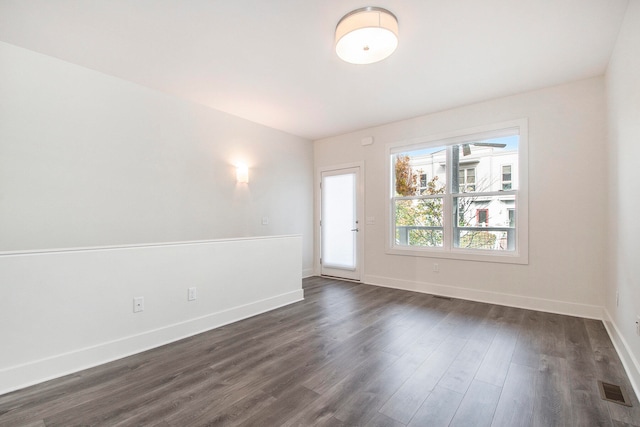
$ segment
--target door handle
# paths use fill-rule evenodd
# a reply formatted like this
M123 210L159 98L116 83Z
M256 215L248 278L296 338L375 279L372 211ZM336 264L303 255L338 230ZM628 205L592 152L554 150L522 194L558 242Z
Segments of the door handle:
M359 232L359 229L357 228L353 229L350 231L354 232L352 231Z

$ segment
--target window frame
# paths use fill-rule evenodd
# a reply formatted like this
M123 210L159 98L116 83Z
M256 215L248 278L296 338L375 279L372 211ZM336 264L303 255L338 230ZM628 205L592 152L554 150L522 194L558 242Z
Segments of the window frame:
M386 144L385 168L386 176L386 219L385 242L387 254L396 255L411 256L519 264L528 264L528 120L523 118L514 120L405 140ZM515 222L516 246L514 251L490 251L477 249L457 248L453 247L453 197L451 190L442 195L447 199L444 203L443 216L445 244L441 247L397 246L395 239L395 231L393 180L393 156L398 153L426 148L455 145L474 140L500 137L519 134L517 178L518 186L516 200ZM512 183L514 179L512 167Z

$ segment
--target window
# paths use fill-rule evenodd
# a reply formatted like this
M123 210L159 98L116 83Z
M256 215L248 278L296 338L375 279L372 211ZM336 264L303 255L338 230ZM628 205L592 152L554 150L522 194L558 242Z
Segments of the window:
M502 168L502 190L507 191L512 189L512 183L511 172L512 166L510 165L503 165Z
M526 120L521 120L504 127L499 125L480 129L476 132L463 132L410 145L396 144L388 146L390 170L390 230L388 252L397 254L521 263L527 261L526 187L521 186L526 183ZM520 219L516 225L516 216Z
M476 212L476 217L477 225L480 226L488 224L488 209L478 209Z
M460 192L464 193L469 192L475 192L475 168L459 168L459 176L458 180Z
M420 187L419 189L421 194L423 194L427 189L428 175L425 173L420 173Z

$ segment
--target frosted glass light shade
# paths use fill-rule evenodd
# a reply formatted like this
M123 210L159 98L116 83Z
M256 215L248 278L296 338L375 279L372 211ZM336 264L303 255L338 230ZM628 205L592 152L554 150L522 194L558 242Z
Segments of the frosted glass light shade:
M238 165L236 169L236 178L238 183L248 183L249 181L248 171L248 167L245 165Z
M335 35L336 53L344 61L355 64L368 64L380 61L391 55L398 46L398 25L397 18L388 10L376 7L365 7L351 12L343 17L337 25Z

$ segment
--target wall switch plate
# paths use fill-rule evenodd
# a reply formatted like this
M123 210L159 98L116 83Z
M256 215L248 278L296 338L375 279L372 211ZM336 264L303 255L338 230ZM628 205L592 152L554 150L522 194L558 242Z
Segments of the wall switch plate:
M144 297L134 297L133 302L134 300L133 307L133 312L135 313L139 312L144 311Z
M433 266L433 271L435 272L439 272L439 265L438 263L434 263Z
M192 287L188 288L188 300L191 301L196 300L197 298L197 291L196 287Z
M262 225L268 225L269 223L269 217L265 216L263 217L262 218L262 222L261 220Z

